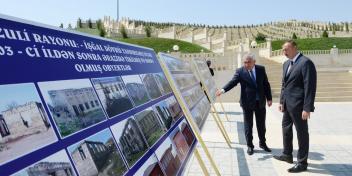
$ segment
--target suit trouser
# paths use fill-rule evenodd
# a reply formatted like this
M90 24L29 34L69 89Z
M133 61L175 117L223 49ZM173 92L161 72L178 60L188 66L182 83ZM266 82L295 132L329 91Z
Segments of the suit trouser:
M247 145L249 147L253 148L254 146L252 141L253 139L252 131L253 125L253 113L255 113L257 130L258 132L258 136L260 141L260 145L264 145L266 141L265 137L266 129L265 125L266 115L266 109L265 107L261 108L259 108L259 105L257 101L255 109L243 108L244 118L244 128Z
M292 126L294 123L297 133L298 142L299 150L298 148L297 158L298 162L303 164L307 164L308 155L309 151L309 140L308 125L307 120L303 120L302 117L302 111L289 111L285 110L283 116L282 124L283 138L283 145L284 147L283 154L290 156L292 156L293 148L293 135Z

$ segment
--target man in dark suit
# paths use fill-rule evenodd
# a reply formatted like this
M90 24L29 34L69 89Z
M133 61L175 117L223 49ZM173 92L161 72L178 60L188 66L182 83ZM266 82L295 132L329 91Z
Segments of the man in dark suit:
M279 109L283 114L282 124L283 138L283 153L279 156L274 156L275 159L293 164L293 158L292 154L293 150L293 146L292 142L293 138L292 125L296 127L299 148L297 156L297 164L288 170L288 172L301 172L306 170L308 165L307 161L309 150L309 137L307 120L310 116L310 112L314 112L314 103L316 91L317 75L315 66L311 60L298 52L297 45L293 40L286 41L283 46L283 53L288 59L283 65L283 75Z
M265 124L266 116L266 100L269 107L272 105L272 97L271 90L265 70L264 66L255 65L255 59L253 54L249 54L244 56L244 66L236 70L235 74L231 81L224 86L223 89L217 91L217 97L224 93L230 90L234 87L240 82L241 88L241 93L240 104L243 110L244 118L244 126L247 145L247 153L251 156L254 152L254 146L252 142L253 113L255 113L258 135L260 142L259 147L270 153L271 149L266 145L266 140L265 136L266 130Z

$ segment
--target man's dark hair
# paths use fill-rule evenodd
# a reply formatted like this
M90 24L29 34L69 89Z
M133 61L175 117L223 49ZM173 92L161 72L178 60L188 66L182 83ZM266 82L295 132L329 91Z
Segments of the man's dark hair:
M211 61L209 60L206 61L208 68L211 64Z
M290 43L292 46L297 47L297 43L293 40L291 39L284 42L286 43Z

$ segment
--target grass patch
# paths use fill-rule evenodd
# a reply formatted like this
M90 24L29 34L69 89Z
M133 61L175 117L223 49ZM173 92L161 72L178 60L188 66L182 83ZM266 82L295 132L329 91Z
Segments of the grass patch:
M345 38L319 38L303 39L299 39L295 40L297 43L300 51L301 50L327 50L331 49L335 44L337 48L342 49L351 49L352 47L352 37ZM282 46L285 40L280 40L276 41L273 41L272 44L272 50L277 50L282 49Z
M147 140L148 143L151 147L160 137L161 136L165 133L164 132L162 129L158 129L160 130L153 132L153 133Z
M160 52L164 52L173 51L172 49L174 45L178 45L179 47L179 52L184 53L200 53L202 50L207 53L211 51L199 45L179 40L170 39L158 38L125 38L127 39L119 38L108 38L110 39L128 43L146 47L154 49L156 53ZM83 28L76 28L77 31L90 34L93 35L99 36L99 30L97 29Z
M116 40L124 42L138 45L143 46L150 48L153 48L156 53L161 52L165 52L169 51L171 52L174 45L178 45L179 47L179 52L184 53L199 53L203 48L203 52L211 52L205 48L195 44L178 40L159 38L146 38L136 39L132 38L122 39L115 39L117 38L113 39Z
M93 35L99 36L99 30L97 29L83 28L77 28L74 30L76 30L80 32L87 33Z

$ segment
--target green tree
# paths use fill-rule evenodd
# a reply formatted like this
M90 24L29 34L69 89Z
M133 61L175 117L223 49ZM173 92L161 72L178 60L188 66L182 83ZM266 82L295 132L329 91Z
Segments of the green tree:
M347 21L345 24L346 32L349 32L349 25Z
M127 39L125 38L129 38L128 37L127 31L124 25L120 25L122 26L119 28L119 31L122 36L122 38Z
M144 30L146 34L146 37L151 37L151 34L152 30L150 26L146 26L145 25Z
M294 33L293 32L292 39L296 40L294 39L297 39L297 35Z
M102 29L103 28L104 28L101 20L99 20L101 19L97 20L96 25L98 30Z
M261 42L265 42L266 40L266 36L264 34L260 33L259 32L255 38L256 42L259 42L257 43Z
M101 28L97 30L99 30L99 36L104 37L106 36L106 32L104 27Z
M63 23L61 23L59 27L62 28L63 28Z
M322 36L324 38L328 38L328 34L326 30L324 30Z
M91 30L92 26L92 22L91 19L88 19L87 24L88 22L88 28L90 28Z
M335 35L336 33L336 26L333 26L332 30L332 34Z
M82 28L82 22L81 18L78 18L76 28Z

